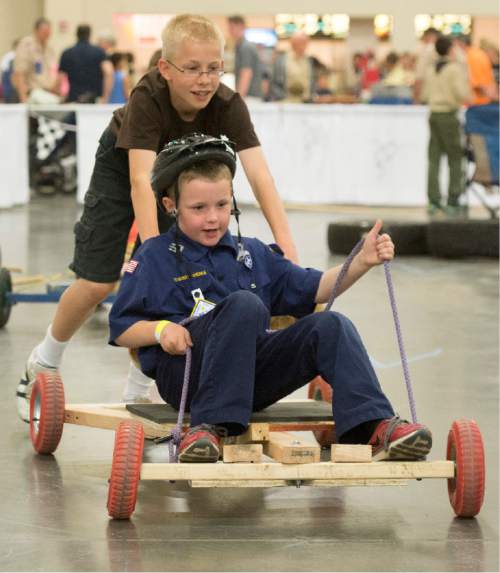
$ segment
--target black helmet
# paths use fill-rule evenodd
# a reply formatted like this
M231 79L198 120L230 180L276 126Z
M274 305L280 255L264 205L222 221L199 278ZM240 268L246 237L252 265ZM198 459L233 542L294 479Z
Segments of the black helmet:
M162 206L161 200L165 193L177 180L180 173L192 165L204 160L214 160L222 162L228 166L234 178L236 167L236 154L233 143L225 136L216 137L198 133L193 133L178 139L174 140L166 144L155 160L151 175L151 184L156 196L158 203Z

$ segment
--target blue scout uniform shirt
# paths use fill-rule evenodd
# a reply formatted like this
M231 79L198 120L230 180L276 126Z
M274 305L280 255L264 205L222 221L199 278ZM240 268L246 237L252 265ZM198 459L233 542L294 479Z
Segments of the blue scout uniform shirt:
M204 299L216 304L236 290L248 290L255 293L269 310L270 315L290 315L298 317L311 313L315 305L314 300L323 272L313 269L303 268L294 264L256 238L244 238L243 242L247 253L244 261L237 262L238 247L236 238L227 231L215 247L207 247L193 241L179 230L178 234L182 257L180 264L175 251L175 225L168 232L146 241L127 265L118 293L109 317L110 329L110 344L115 345L115 339L136 322L141 320L154 321L165 319L178 323L190 316L195 305L192 290L200 289ZM163 349L158 345L139 348L139 358L143 372L154 378L158 359Z

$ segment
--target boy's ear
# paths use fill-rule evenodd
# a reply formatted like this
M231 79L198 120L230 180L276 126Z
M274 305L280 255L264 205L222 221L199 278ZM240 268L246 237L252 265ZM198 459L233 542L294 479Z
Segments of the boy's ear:
M162 203L165 209L169 214L173 214L173 213L175 209L175 204L173 200L169 197L168 196L164 196L163 198L162 196Z
M167 81L172 79L171 73L170 66L167 61L162 58L158 61L158 68L162 77L167 80Z

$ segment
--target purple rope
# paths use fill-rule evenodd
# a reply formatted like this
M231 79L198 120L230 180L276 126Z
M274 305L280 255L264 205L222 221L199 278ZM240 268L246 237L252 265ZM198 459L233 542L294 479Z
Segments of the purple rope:
M187 347L186 352L186 358L182 390L181 399L178 414L177 424L171 432L172 439L168 442L169 448L169 459L170 463L176 463L178 460L178 452L182 434L182 427L189 385L192 355L192 351L190 347Z
M396 332L400 354L403 371L413 423L417 423L417 416L415 403L406 354L404 346L399 317L395 297L389 261L384 261L384 267L385 275Z
M169 463L178 463L178 454L180 442L181 442L183 421L189 386L192 356L192 351L190 347L187 347L186 352L186 357L181 397L181 401L179 407L177 422L173 430L170 432L168 444L169 450ZM180 322L180 325L184 326L193 321L195 317L188 317L188 318Z
M396 332L400 355L410 408L413 423L417 422L416 408L405 349L404 346L399 317L395 297L389 261L384 261L384 268L390 301ZM340 286L354 258L360 251L365 239L361 239L355 246L343 264L332 291L330 298L324 311L330 311L334 301L337 297Z
M334 301L337 297L340 286L354 258L360 251L364 242L364 239L361 239L355 246L343 264L335 283L331 294L326 306L324 312L330 311Z

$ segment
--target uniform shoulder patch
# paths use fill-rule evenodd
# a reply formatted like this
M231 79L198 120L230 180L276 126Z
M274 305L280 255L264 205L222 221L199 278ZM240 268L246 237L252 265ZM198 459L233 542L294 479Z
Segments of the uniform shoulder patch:
M132 259L127 263L126 263L123 269L124 271L130 274L133 274L137 267L138 267L139 263L137 260Z

